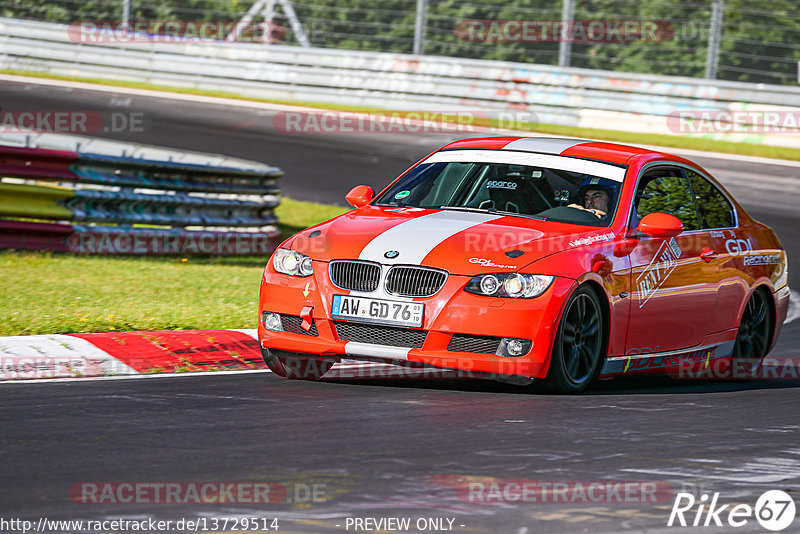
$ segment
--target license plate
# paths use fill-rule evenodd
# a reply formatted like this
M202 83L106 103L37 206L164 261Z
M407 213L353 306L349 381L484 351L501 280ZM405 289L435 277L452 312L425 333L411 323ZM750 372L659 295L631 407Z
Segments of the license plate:
M333 295L331 316L336 319L344 319L362 322L371 322L392 325L416 327L421 327L424 308L424 303L390 301L371 298L358 297L341 295Z

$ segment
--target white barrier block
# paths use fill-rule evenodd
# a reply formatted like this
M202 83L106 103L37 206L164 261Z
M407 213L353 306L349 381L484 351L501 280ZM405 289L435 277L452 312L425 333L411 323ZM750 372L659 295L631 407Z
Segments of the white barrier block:
M0 380L30 379L139 374L135 370L84 339L66 335L37 335L35 336L13 336L0 338Z

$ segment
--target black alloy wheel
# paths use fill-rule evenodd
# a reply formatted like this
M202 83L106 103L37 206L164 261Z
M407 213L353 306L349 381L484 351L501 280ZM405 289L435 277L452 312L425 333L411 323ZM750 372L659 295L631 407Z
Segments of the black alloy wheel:
M583 285L570 298L558 328L548 375L546 381L551 390L561 393L578 393L584 390L598 374L605 347L605 323L603 311L599 300L595 292Z
M739 325L732 355L734 370L742 370L749 375L755 374L767 353L772 327L772 319L768 299L762 290L756 290L748 300Z

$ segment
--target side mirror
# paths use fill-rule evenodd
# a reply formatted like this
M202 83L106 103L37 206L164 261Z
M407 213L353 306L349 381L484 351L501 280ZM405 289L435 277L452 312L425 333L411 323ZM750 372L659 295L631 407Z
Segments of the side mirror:
M617 257L624 257L630 255L639 243L639 239L630 237L624 239L616 244L613 250L613 255Z
M346 194L345 199L349 204L356 208L359 208L368 204L374 198L374 191L371 187L364 185L358 185L353 188Z
M652 237L661 238L670 238L679 235L683 230L683 224L677 217L666 213L657 212L646 215L642 219L637 227L638 231Z

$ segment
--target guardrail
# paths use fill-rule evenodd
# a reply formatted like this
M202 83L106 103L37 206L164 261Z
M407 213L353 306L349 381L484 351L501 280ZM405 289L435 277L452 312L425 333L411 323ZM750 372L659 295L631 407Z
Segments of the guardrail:
M676 131L669 123L670 114L689 110L738 111L792 113L800 106L800 88L625 73L484 60L294 47L282 45L190 41L164 43L132 40L124 42L82 42L75 26L0 18L0 68L93 78L147 82L158 85L226 92L261 98L420 111L449 111L524 110L535 113L538 123L664 134L688 134L709 138L800 148L800 130L774 135L745 127L755 119L744 116L730 119L743 133Z
M96 254L168 254L263 255L271 253L280 240L274 209L279 203L277 179L283 174L278 168L245 161L193 153L179 152L169 155L182 161L58 150L41 146L91 145L92 140L51 134L35 136L36 147L0 145L0 248L48 250ZM160 153L158 148L102 141L105 151L137 154ZM15 141L6 137L0 143Z

